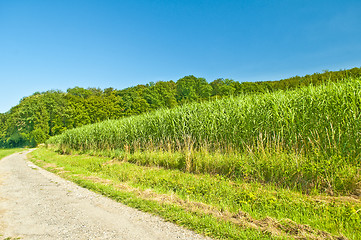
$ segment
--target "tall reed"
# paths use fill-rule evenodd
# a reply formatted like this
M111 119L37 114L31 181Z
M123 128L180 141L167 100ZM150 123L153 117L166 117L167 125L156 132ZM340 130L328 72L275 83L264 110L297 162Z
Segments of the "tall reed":
M177 168L185 171L220 174L233 178L264 182L271 182L283 187L298 189L305 192L317 190L332 194L336 192L351 193L361 187L360 135L361 131L361 79L350 79L341 83L331 83L321 86L309 86L298 90L242 96L218 100L212 102L192 104L173 109L165 109L150 113L116 120L111 120L70 130L48 140L48 144L54 144L65 152L71 150L102 153L104 155L112 155L137 164L162 166L168 168Z
M111 120L67 131L61 135L51 138L48 143L61 145L75 150L86 150L123 149L127 145L131 151L137 146L142 149L166 144L175 149L180 146L188 146L191 138L193 148L198 149L206 144L211 149L224 149L231 148L238 151L270 148L281 148L286 151L290 150L307 154L320 154L326 156L341 156L353 161L359 156L361 147L360 142L360 120L361 84L359 80L351 80L341 83L330 83L326 85L315 87L311 86L296 90L236 97L219 100L213 102L192 104L174 109L165 109L150 113L116 120Z

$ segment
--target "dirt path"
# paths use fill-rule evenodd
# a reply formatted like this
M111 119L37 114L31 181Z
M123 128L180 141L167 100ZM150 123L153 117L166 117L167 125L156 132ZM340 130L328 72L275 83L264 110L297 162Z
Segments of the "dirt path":
M9 237L19 237L23 239L115 239L133 240L158 239L164 240L173 239L207 239L192 232L181 228L171 223L165 222L160 218L128 207L80 187L38 167L26 160L26 154L17 153L0 160L0 240Z

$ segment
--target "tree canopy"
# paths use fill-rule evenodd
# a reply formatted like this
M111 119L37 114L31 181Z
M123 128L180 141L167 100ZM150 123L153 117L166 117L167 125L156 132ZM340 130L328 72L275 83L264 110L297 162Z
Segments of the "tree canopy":
M70 88L65 92L52 90L41 93L37 92L30 96L22 98L18 105L12 108L6 113L0 115L0 147L10 147L33 146L42 143L50 137L61 133L65 130L110 119L116 119L151 111L162 108L172 108L186 103L208 101L213 99L244 94L251 94L294 89L309 85L318 85L328 81L341 81L350 77L361 77L361 68L353 68L348 70L332 71L327 71L301 77L297 76L277 81L251 82L238 82L231 79L217 79L209 83L203 78L198 78L192 75L184 77L176 81L161 81L144 85L140 85L120 90L109 88L103 90L98 88L84 88L78 87Z

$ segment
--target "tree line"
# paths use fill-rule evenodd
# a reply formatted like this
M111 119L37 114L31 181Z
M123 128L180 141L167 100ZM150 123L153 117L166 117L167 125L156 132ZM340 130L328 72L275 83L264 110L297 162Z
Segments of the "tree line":
M65 130L110 119L117 119L128 116L140 114L162 108L171 108L188 103L207 101L230 96L237 96L243 94L251 94L294 89L310 85L319 85L329 81L337 82L351 77L361 77L361 68L353 68L348 70L332 71L326 71L303 76L297 76L277 81L247 82L240 82L229 79L217 79L209 83L203 78L198 78L192 75L184 77L176 81L167 81L151 82L145 85L140 85L120 90L109 88L103 90L98 88L84 88L78 87L70 88L65 92L52 90L41 93L37 92L30 96L23 98L20 103L5 113L0 115L0 148L11 147L34 146L45 141L50 137L61 133Z

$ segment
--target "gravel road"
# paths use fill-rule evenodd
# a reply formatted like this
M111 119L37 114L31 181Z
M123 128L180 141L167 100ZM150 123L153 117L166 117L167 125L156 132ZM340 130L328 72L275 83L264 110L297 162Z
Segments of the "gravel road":
M36 166L32 163L26 160L26 152L11 155L0 160L0 239L21 237L19 239L107 239L142 240L159 239L163 240L180 239L209 239L191 232L171 223L164 221L160 218L128 207L76 185Z

